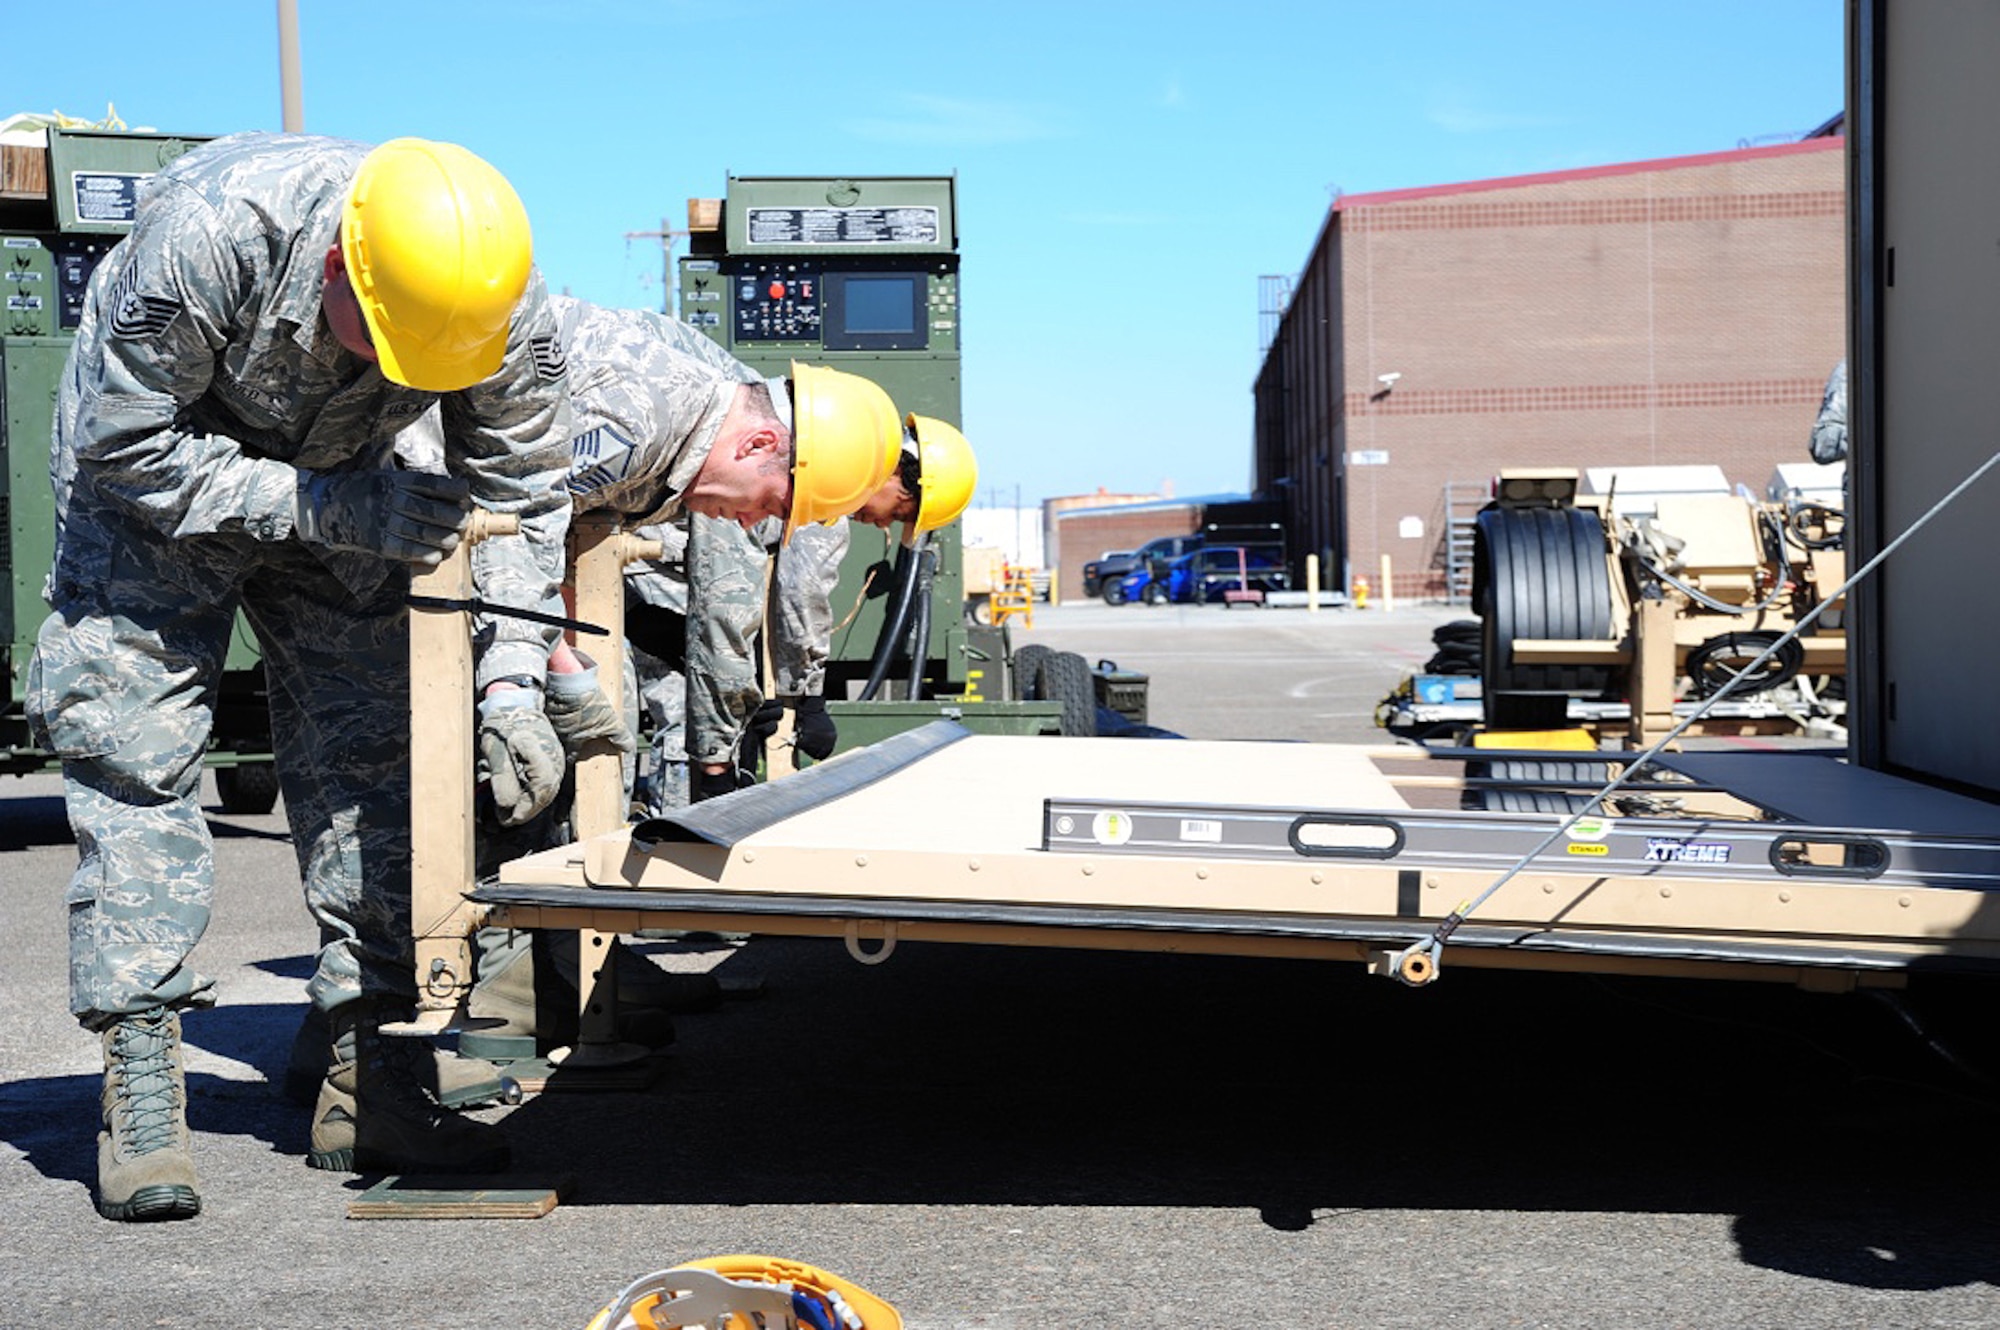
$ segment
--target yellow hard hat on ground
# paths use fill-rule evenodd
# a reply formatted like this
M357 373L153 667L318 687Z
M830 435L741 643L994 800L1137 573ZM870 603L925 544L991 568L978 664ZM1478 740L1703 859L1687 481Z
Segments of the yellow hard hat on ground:
M733 1330L885 1330L901 1330L900 1315L888 1303L840 1276L804 1263L771 1256L743 1254L704 1258L636 1280L592 1320L587 1330L665 1330L686 1326L726 1326Z
M458 145L402 137L369 151L357 172L343 208L341 242L348 277L356 295L383 374L393 382L429 391L457 391L490 378L502 365L512 315L526 287L533 262L530 228L523 204L505 178L488 163Z
M791 380L794 450L792 500L783 538L808 522L832 523L857 509L893 472L901 451L902 429L897 411L884 390L864 377L824 367L793 362Z
M976 457L964 435L956 428L938 419L910 414L906 419L907 428L916 439L920 474L920 501L912 532L906 533L906 544L918 534L940 528L959 517L969 505L976 491L978 472Z

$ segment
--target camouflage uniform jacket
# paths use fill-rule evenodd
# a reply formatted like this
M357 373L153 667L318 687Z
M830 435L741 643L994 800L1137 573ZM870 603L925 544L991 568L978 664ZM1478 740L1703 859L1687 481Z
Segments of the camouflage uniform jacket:
M1809 451L1814 461L1825 464L1843 461L1847 457L1848 445L1847 402L1848 390L1847 362L1843 359L1832 372L1826 386L1821 407L1809 439Z
M258 133L223 137L188 154L157 175L143 194L132 231L96 268L58 399L51 476L57 499L58 544L71 515L102 510L168 538L222 535L273 543L292 536L299 473L387 466L391 438L437 401L452 443L448 468L469 481L476 504L520 516L524 538L487 541L474 554L481 597L498 604L539 605L560 580L569 511L562 488L570 411L554 320L538 273L516 309L502 369L485 383L443 396L395 384L336 341L321 315L324 256L337 242L343 201L367 145L326 138ZM551 632L517 619L482 619L480 678L542 672ZM376 555L318 550L315 555L358 596L380 586L393 567Z
M704 462L733 400L736 384L763 382L763 376L737 360L710 338L677 319L649 311L607 309L560 295L552 298L568 349L576 423L569 483L578 511L604 507L620 511L641 534L663 542L663 557L629 566L627 588L638 600L687 615L689 696L686 744L691 759L712 764L728 760L749 714L761 699L753 640L763 618L765 550L777 540L775 523L753 536L733 524L688 513L679 499ZM799 662L778 677L803 681L828 651L824 640L788 647L782 632L773 643L781 661ZM781 622L822 623L828 620L823 593L819 609L781 610Z
M696 330L669 317L648 311L608 309L562 295L551 298L572 369L570 389L576 416L568 485L577 512L606 507L623 514L633 528L672 522L684 511L681 496L703 465L736 395L737 385L762 379Z
M777 550L782 527L774 518L750 532L722 520L694 517L687 542L688 667L689 687L686 751L692 761L712 764L730 761L747 720L763 697L754 635L762 625L769 633L776 694L785 698L821 694L830 646L832 595L847 542L845 520L830 528L814 524L800 528L778 554L772 623L766 624L764 570L769 552Z

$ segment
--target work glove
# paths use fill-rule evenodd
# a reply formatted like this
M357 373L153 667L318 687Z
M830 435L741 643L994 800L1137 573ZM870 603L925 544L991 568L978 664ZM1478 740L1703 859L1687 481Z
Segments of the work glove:
M732 765L719 772L696 771L692 782L691 802L698 803L708 799L731 793L742 788L748 788L756 783L754 776L749 772Z
M800 754L814 761L823 761L832 755L838 741L837 726L826 710L824 698L816 695L805 695L795 701L794 767L798 767Z
M534 688L516 688L495 693L478 703L478 776L488 784L501 825L520 826L544 810L556 798L566 770L563 746L541 705L540 695Z
M435 566L458 545L461 529L471 508L468 482L455 477L399 470L359 470L321 473L301 470L295 496L294 530L301 540L334 549L374 553L398 562Z
M766 745L776 733L783 716L783 703L775 698L765 698L749 717L739 738L736 753L736 762L742 773L753 780L764 759Z
M607 739L620 753L631 754L636 746L635 738L618 710L598 685L598 671L595 661L582 652L576 652L577 657L586 663L582 672L548 673L545 712L566 753L575 758L585 743L597 739Z

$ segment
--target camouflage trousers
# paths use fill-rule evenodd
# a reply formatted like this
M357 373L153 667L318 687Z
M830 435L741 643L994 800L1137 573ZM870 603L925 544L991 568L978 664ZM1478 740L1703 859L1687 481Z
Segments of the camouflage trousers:
M210 916L214 893L211 835L198 804L200 777L236 611L240 605L262 645L280 783L307 903L323 938L308 993L325 1010L365 994L414 995L409 910L408 575L386 564L372 589L336 579L305 545L217 535L170 540L73 504L50 584L54 611L41 628L29 675L25 710L38 741L63 759L66 804L80 856L68 893L71 1009L89 1027L157 1005L209 1005L214 982L189 963Z
M629 644L627 657L636 678L639 709L651 728L650 750L644 753L633 800L654 814L688 806L690 794L686 740L687 679L679 669Z

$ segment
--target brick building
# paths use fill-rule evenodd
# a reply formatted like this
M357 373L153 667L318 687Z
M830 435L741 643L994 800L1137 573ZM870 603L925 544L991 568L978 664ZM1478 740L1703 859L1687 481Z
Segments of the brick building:
M1285 310L1255 385L1256 489L1282 506L1296 556L1318 551L1330 585L1376 576L1381 555L1390 556L1399 595L1437 594L1444 590L1451 518L1469 516L1502 465L1594 466L1711 463L1759 491L1778 461L1801 461L1828 372L1845 352L1844 139L1820 136L1781 146L1348 197L1335 203Z

